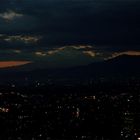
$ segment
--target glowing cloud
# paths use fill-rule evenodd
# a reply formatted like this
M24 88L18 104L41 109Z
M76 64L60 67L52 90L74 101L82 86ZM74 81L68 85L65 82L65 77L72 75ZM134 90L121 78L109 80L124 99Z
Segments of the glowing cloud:
M35 52L35 55L40 56L46 56L46 53L42 52Z
M33 43L37 43L41 38L41 36L37 36L23 35L14 35L8 36L4 34L0 34L0 40L2 40L8 42L13 42L18 41L22 42L26 44Z
M70 46L73 47L75 49L92 49L93 47L94 46L86 45L81 45L77 46Z
M93 51L83 51L83 53L91 57L95 57L96 55L97 54Z
M92 46L86 45L88 46L84 45L86 46L82 45L77 46L79 45L75 46L66 46L58 48L54 48L54 49L47 52L48 55L51 55L61 52L62 50L69 49L81 50L84 49L82 50L88 50L94 48ZM87 53L85 52L89 53L87 51L84 52Z
M107 58L104 59L107 60L115 58L122 55L136 56L140 56L140 51L125 51L123 52L116 52L112 54L113 55Z
M52 55L57 53L67 48L65 47L59 47L61 48L56 48L47 52L48 55Z
M31 61L0 61L0 68L3 68L14 67L27 64L32 63Z
M1 18L8 21L14 20L15 18L19 18L23 16L23 14L18 13L11 10L8 11L3 13L0 13L0 18Z

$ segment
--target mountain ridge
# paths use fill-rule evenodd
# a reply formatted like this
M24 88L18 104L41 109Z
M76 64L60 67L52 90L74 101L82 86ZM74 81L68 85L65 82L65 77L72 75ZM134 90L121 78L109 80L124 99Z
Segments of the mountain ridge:
M31 70L27 69L28 67L21 66L17 68L3 69L0 70L0 80L2 80L6 81L14 79L14 80L19 79L17 80L24 79L26 78L24 77L29 77L29 79L35 79L37 80L44 79L44 80L49 78L56 79L66 79L64 80L73 79L87 79L103 76L107 77L121 75L122 77L126 75L127 76L131 75L132 76L140 75L140 56L133 56L123 55L101 62L91 63L91 64L84 66L80 66L68 68L56 69L46 69L48 68L42 69L33 69Z

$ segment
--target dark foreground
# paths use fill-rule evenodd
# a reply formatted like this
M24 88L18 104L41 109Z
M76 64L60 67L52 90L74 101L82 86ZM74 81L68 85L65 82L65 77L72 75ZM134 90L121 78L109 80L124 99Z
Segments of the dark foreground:
M39 84L35 86L25 87L15 87L15 85L9 86L1 86L0 89L0 140L140 140L140 84L138 83L131 84L127 83L128 84L109 85L111 84L104 85L74 86L66 86L62 87L50 86L39 86Z

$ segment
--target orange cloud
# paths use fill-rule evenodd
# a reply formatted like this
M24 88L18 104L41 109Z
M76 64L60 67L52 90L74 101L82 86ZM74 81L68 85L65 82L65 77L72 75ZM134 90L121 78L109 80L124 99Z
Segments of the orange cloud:
M123 55L136 56L140 56L140 51L126 51L122 52L119 52L113 53L111 57L105 58L105 60L112 59L119 56Z
M32 62L30 61L0 61L0 68L5 68L18 66L28 64Z
M83 51L83 53L91 57L95 57L96 55L97 54L93 51Z

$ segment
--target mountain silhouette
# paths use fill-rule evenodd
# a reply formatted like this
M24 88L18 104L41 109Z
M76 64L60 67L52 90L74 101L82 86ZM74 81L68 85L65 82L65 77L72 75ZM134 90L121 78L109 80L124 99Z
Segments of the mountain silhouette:
M29 77L29 79L36 80L40 80L41 79L46 80L49 78L62 80L61 79L69 80L67 79L75 80L88 79L97 77L95 78L97 78L101 76L108 77L117 77L118 75L122 77L133 76L139 76L140 74L140 56L132 56L126 55L122 55L102 62L98 62L83 66L80 66L68 68L50 69L45 68L41 69L42 68L33 69L32 67L36 66L34 65L36 64L28 64L24 66L16 67L5 69L1 69L0 72L0 82L4 81L19 80L23 80L27 77Z

